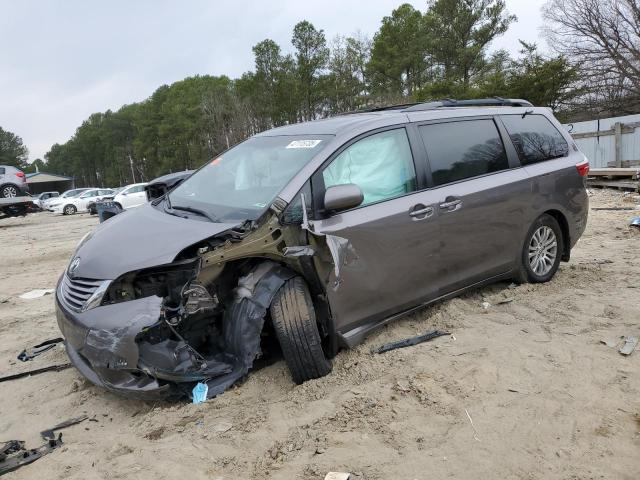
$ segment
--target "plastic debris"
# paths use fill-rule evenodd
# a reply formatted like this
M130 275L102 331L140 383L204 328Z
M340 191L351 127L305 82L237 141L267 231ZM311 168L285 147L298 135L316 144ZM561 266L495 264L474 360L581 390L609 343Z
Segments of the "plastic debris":
M17 359L24 362L29 361L41 354L55 347L59 343L64 342L64 338L55 338L41 343L33 347L26 349L19 353Z
M433 339L441 336L450 335L450 333L437 330L433 330L424 334L413 337L406 339L394 342L388 343L376 348L372 348L371 353L377 353L379 354L387 352L391 350L413 346Z
M328 472L325 477L324 480L349 480L350 476L350 473L338 472Z
M618 352L625 355L631 355L638 343L638 337L631 336L627 336L623 338L623 342Z
M28 300L40 298L46 295L51 294L55 292L55 289L37 289L24 293L19 296L19 298Z
M488 302L484 301L481 305L484 310L488 310L491 306L492 305Z
M197 404L205 402L207 400L208 384L199 382L193 389L192 394L193 400L193 404Z

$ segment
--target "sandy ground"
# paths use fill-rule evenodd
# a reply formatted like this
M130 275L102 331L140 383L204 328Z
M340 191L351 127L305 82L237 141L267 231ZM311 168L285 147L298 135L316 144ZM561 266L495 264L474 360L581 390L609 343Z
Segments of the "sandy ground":
M251 373L244 384L205 404L147 404L120 398L87 383L73 368L0 384L0 440L23 439L30 445L40 445L39 431L82 413L95 418L63 431L64 447L8 476L17 479L45 478L242 479L322 479L328 470L353 472L356 479L640 479L640 348L628 358L600 342L628 334L640 335L640 234L627 226L635 211L591 211L588 229L573 252L573 257L549 284L516 286L503 283L431 307L382 329L355 350L339 353L330 376L295 387L282 360ZM14 358L21 349L58 335L52 296L28 301L17 296L32 289L53 287L79 240L98 220L86 215L63 217L43 213L0 221L0 375L67 361L61 346L25 365ZM446 328L454 335L410 348L373 356L368 351L374 346L435 328ZM634 206L633 199L611 191L596 191L590 201L593 206Z

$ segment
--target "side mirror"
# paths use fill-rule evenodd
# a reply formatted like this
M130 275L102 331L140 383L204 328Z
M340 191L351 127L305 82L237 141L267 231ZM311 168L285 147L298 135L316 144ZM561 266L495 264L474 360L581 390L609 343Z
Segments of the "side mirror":
M338 211L345 210L359 206L363 202L364 198L362 190L355 184L344 184L332 186L326 189L324 197L324 208L328 211Z

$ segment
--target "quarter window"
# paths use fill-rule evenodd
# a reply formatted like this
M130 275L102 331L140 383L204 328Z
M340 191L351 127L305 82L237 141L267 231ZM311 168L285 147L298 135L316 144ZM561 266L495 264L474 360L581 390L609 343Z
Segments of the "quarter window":
M527 165L568 155L569 148L565 139L547 118L542 115L530 114L523 117L520 115L508 115L500 116L518 153L522 165Z
M325 188L332 186L346 184L355 184L360 187L364 195L363 205L399 197L416 189L416 177L411 150L405 129L401 128L382 132L362 139L351 145L336 157L323 171L323 177Z
M437 186L498 171L504 170L509 168L506 152L495 123L491 120L472 120L434 124L418 127L424 141L430 163L434 185Z

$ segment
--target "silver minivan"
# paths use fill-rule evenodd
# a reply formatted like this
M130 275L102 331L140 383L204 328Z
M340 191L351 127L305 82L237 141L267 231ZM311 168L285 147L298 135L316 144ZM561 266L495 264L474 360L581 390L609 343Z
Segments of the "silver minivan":
M586 226L588 207L585 179L590 165L548 108L537 108L523 100L488 99L468 101L447 101L388 108L277 128L252 137L211 160L165 196L106 221L81 242L59 282L56 294L57 316L71 361L90 381L120 393L150 397L189 394L196 383L207 384L209 397L215 396L246 375L269 337L277 339L295 383L328 374L338 349L355 345L376 327L423 306L496 281L547 282L554 276L561 261L566 261Z

